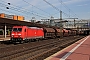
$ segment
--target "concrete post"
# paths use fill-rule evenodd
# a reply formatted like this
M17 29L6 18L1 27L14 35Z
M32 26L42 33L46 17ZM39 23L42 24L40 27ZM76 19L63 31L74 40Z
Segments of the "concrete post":
M5 32L4 38L6 38L6 25L5 23L5 28L4 32Z

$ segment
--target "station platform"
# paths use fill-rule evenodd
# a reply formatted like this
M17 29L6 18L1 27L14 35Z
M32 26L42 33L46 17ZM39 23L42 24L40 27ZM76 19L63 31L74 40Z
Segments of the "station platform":
M4 36L0 35L0 41L6 41L10 40L10 36L7 36L5 39Z
M90 35L88 36L87 36L77 42L73 44L68 47L67 47L64 49L60 51L49 57L43 60L90 60Z
M6 41L10 40L10 37L6 37L8 38L0 38L0 41Z

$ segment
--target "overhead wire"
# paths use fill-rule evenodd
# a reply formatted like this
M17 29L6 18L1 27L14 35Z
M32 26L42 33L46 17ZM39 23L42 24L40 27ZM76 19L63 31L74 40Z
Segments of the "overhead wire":
M53 5L47 1L46 0L42 0L51 6L55 9L60 12L62 10L58 8ZM68 14L62 11L63 14L68 17Z
M44 1L51 6L58 11L61 11L59 9L47 1L46 0L42 0Z
M70 16L71 11L73 13L72 18L73 16L76 17L80 17L75 13L67 6L66 6L65 2L64 4L62 0L60 0L62 1L58 0L60 3L61 4L69 11L69 18Z
M35 12L33 13L32 13L23 8L23 10L20 9L23 7L16 6L12 4L9 6L9 9L17 11L20 13L20 12L24 14L25 12L25 14L30 16L30 14L32 14L39 17L46 18L45 16L41 16L37 14L40 14ZM8 3L4 1L2 1L5 3ZM7 4L6 6L8 6ZM4 3L4 5L5 5L5 4Z
M9 7L9 9L16 11L14 12L16 14L15 12L19 12L18 14L21 14L22 13L23 15L30 17L30 14L34 15L42 18L46 18L51 16L50 13L47 12L33 5L24 0L21 0L24 1L26 3L32 6L32 7L34 7L39 10L42 11L42 12L47 13L47 15L44 15L44 14L40 14L41 13L35 12L35 11L28 11L27 9L11 4L9 5L4 4L4 3L7 3L7 2L1 0L1 1L4 2L4 3L0 3L1 4L1 7L3 5L4 7ZM49 4L51 6L55 9L60 12L60 9L51 4L53 5L45 0L42 0ZM68 8L64 3L59 1L61 4L64 5L64 6L70 13L71 9ZM62 11L63 14L64 14L65 16L70 17L70 14L68 14ZM49 16L47 16L48 14ZM55 14L57 14L55 13ZM74 16L75 16L76 14ZM11 12L11 11L10 11ZM43 15L44 15L44 16ZM47 17L46 17L47 16Z
M24 12L17 9L13 7L8 6L10 7L9 8L10 10L7 11L7 10L8 9L3 9L1 10L6 11L10 13L18 14L21 15L21 11L23 15ZM4 8L5 8L9 5L6 5L2 3L0 3L0 6ZM20 13L15 13L14 11L18 12ZM10 11L14 10L13 12ZM26 15L29 17L27 14Z
M35 6L24 0L21 0L28 4L32 6L33 7L34 7L39 10L45 13L47 13L48 16L49 14L48 18L49 16L50 18L50 13L47 12ZM42 15L44 15L43 13Z

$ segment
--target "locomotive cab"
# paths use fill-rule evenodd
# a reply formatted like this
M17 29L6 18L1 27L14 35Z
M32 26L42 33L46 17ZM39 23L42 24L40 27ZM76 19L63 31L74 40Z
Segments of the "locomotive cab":
M14 26L12 30L11 37L11 41L16 42L20 42L25 39L25 37L24 39L25 35L27 35L26 31L26 27L24 26Z

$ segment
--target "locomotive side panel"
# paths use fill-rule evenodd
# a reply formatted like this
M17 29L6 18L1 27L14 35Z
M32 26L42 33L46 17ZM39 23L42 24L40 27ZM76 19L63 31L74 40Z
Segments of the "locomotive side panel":
M44 33L42 28L30 27L27 29L27 38L29 39L42 38L44 37Z
M36 34L37 38L44 38L44 35L43 28L38 29L36 31L37 33Z

